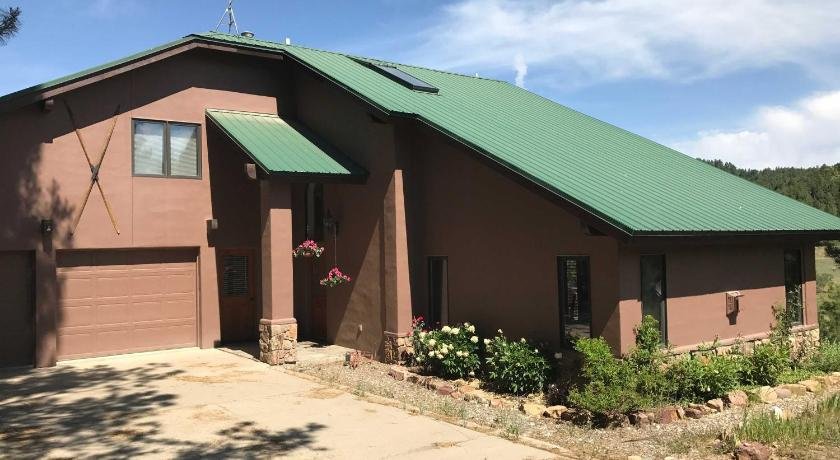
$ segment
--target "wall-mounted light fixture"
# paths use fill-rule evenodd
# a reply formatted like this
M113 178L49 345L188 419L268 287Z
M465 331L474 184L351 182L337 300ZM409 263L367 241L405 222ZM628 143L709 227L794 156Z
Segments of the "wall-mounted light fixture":
M214 218L212 218L206 220L207 228L208 231L213 231L218 230L219 225L218 223L218 219Z
M247 177L252 180L256 180L257 178L257 169L255 164L253 163L245 163L245 172Z
M40 223L40 228L42 235L49 235L53 233L54 229L54 223L52 219L43 219Z
M54 104L55 102L53 98L49 98L41 101L41 108L43 112L50 112L54 108Z

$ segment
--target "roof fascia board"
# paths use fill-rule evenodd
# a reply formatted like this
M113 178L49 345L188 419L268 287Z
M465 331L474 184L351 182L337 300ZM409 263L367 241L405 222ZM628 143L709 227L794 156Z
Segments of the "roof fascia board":
M272 53L208 43L202 43L193 36L167 45L156 51L116 65L81 75L77 78L42 88L34 87L24 89L3 97L9 99L5 101L0 101L0 113L6 113L21 107L60 95L67 92L104 80L174 56L197 48L234 53L270 59L284 59L283 55L276 52Z
M625 243L629 246L650 246L657 245L661 246L674 245L701 245L713 243L718 244L743 244L747 238L751 242L799 242L815 244L821 241L840 239L840 232L832 231L768 231L762 232L750 231L748 232L700 232L666 233L658 234L652 232L634 236Z

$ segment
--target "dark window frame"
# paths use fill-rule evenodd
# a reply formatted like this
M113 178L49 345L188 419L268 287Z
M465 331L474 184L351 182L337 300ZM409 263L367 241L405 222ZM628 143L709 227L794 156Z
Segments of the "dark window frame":
M450 303L449 284L448 256L427 256L427 316L426 328L435 328L435 319L444 326L444 320L449 321L449 307ZM438 314L439 318L433 318L434 311L432 303L433 299L432 266L432 261L443 261L443 266L445 267L445 271L443 280L446 286L445 293L445 301L441 298L441 310ZM445 303L445 312L443 307Z
M797 311L797 315L792 320L792 325L801 325L805 324L805 298L804 300L805 291L804 286L805 282L803 256L803 251L799 248L785 248L783 252L783 263L785 291L785 307L790 309L792 301L798 300ZM798 267L799 269L797 291L798 299L791 299L790 294L788 275L789 274L787 265L788 259L788 253L795 253L798 260Z
M566 315L568 308L567 298L565 290L567 286L567 274L565 262L568 260L575 260L579 270L581 260L585 261L586 296L586 300L588 305L588 322L590 339L593 335L592 326L592 278L591 257L588 255L556 255L557 273L558 299L561 341L562 344L569 345L566 334L567 330ZM578 277L584 272L579 271Z
M142 118L132 118L131 131L131 151L132 177L139 177L170 178L178 179L202 179L202 124L196 123ZM163 155L162 153L163 170L162 174L137 173L135 163L135 130L137 122L152 123L162 124L164 126L163 135ZM196 131L196 175L175 175L171 174L171 150L170 125L195 127Z
M661 268L662 274L662 304L660 307L660 318L658 318L661 338L662 343L668 344L668 292L667 259L665 253L652 253L650 254L641 254L639 260L639 275L640 291L639 295L642 317L645 317L644 292L645 288L644 269L645 265L643 259L647 257L655 257L660 258L662 266Z

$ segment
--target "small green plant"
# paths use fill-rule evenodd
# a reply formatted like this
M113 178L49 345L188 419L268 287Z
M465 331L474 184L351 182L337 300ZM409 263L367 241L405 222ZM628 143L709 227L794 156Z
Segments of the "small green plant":
M638 327L634 329L636 346L625 359L635 368L635 387L638 393L644 395L652 402L665 400L672 391L672 382L668 381L663 370L665 362L665 355L658 322L653 316L645 315Z
M636 375L634 366L630 362L615 357L606 341L601 337L596 338L583 338L576 341L575 348L582 356L583 363L581 371L586 383L573 389L569 393L568 400L573 405L596 413L625 412L642 407L644 400L636 390Z
M752 354L747 355L741 360L740 379L743 383L751 385L775 385L782 373L791 368L790 363L790 356L788 347L781 346L772 342L755 345Z
M666 371L667 381L671 382L673 391L672 396L675 400L688 401L702 401L719 397L735 388L739 382L739 368L738 363L733 357L712 355L686 358L673 364Z
M829 372L836 372L840 371L840 342L823 342L817 350L809 358L806 364L807 369L828 373Z
M414 350L414 361L425 368L430 372L445 378L469 378L474 376L480 365L479 354L479 339L475 332L475 327L467 322L454 326L444 326L440 329L425 331L422 317L414 320L414 328L412 339Z
M540 350L534 345L524 339L518 341L508 340L500 329L493 339L485 339L485 352L486 380L495 390L518 395L526 394L540 391L545 384L550 366Z

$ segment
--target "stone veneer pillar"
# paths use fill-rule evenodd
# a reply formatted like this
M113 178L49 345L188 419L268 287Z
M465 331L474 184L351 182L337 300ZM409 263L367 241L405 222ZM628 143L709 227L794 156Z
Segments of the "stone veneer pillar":
M412 312L407 235L403 177L403 170L395 169L385 199L384 207L385 279L386 302L385 310L384 357L386 362L403 362L411 350L411 318Z
M292 219L291 200L291 189L289 183L281 183L271 180L262 180L260 185L261 197L262 230L261 249L262 291L262 317L259 323L259 336L260 360L272 365L296 362L297 324L293 311Z

